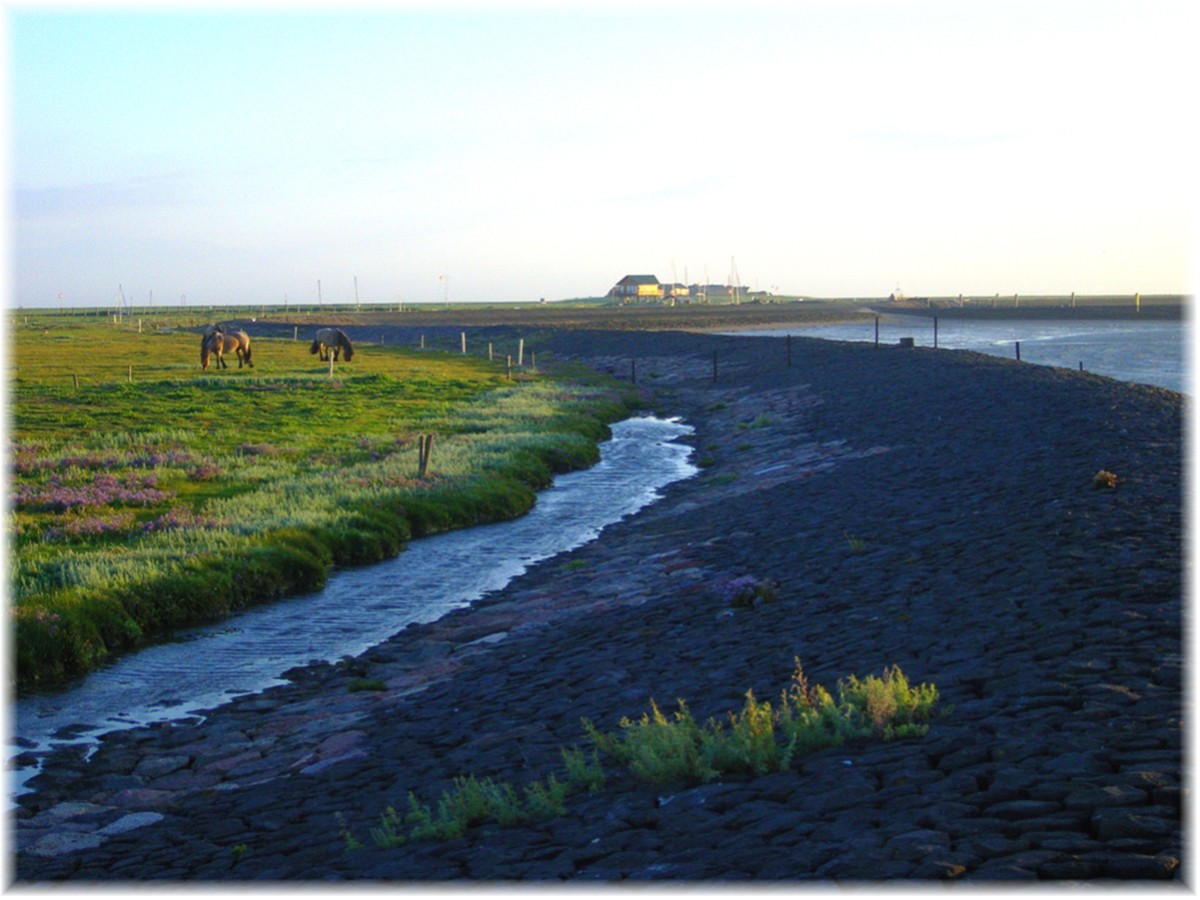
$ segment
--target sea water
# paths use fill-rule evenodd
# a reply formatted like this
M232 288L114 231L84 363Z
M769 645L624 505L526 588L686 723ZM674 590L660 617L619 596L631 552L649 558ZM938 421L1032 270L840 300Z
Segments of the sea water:
M1036 320L972 320L940 317L937 322L936 346L941 349L968 350L1015 359L1017 341L1022 362L1083 370L1120 380L1163 387L1174 391L1191 393L1186 370L1188 326L1182 322L1115 320L1046 321ZM850 342L875 342L875 320L869 319L860 322L779 329L740 331L736 334L809 337ZM935 338L933 317L889 315L879 319L879 343L896 345L902 337L912 337L916 346L933 347Z

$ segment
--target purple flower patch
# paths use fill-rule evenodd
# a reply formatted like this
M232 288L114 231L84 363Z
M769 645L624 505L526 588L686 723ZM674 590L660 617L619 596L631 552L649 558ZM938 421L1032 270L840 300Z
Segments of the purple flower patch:
M65 519L61 524L49 527L43 533L44 540L63 540L95 537L112 534L122 534L131 530L134 523L134 515L130 512L115 512L104 515L87 515Z
M157 479L154 475L127 475L122 478L106 473L95 474L92 482L78 485L64 484L57 474L43 484L21 484L15 493L14 504L19 509L59 512L83 508L97 508L114 504L147 506L162 502L174 496L173 492L156 489Z
M221 475L221 470L218 465L210 461L206 461L195 466L187 471L187 476L190 481L209 481L214 480Z

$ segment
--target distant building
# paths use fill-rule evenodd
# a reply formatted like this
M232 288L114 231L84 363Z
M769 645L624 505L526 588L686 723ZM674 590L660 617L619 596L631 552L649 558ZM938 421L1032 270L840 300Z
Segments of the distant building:
M692 296L704 298L711 302L716 302L733 299L744 296L748 293L748 287L744 285L714 284L694 284L689 287Z
M608 292L608 296L617 297L624 299L636 298L641 299L662 299L664 295L663 285L659 282L656 276L650 275L626 275Z

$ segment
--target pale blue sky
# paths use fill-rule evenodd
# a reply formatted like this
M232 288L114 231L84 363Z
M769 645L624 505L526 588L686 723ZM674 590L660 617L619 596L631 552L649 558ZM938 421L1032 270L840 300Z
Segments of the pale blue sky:
M820 296L884 296L898 286L912 295L1190 291L1194 218L1192 3L1004 2L979 3L815 3L516 5L289 7L267 5L251 16L220 5L156 14L146 7L11 5L7 9L12 253L10 305L108 304L120 285L131 302L165 304L317 302L351 302L356 278L363 302L441 300L447 272L449 300L537 300L601 294L626 273L651 273L664 280L727 282L732 257L749 287Z

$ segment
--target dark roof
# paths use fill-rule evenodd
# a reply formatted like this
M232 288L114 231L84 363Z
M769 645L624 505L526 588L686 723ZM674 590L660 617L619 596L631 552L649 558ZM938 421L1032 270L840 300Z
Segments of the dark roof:
M620 285L643 284L659 284L657 277L652 275L627 275L616 284Z

